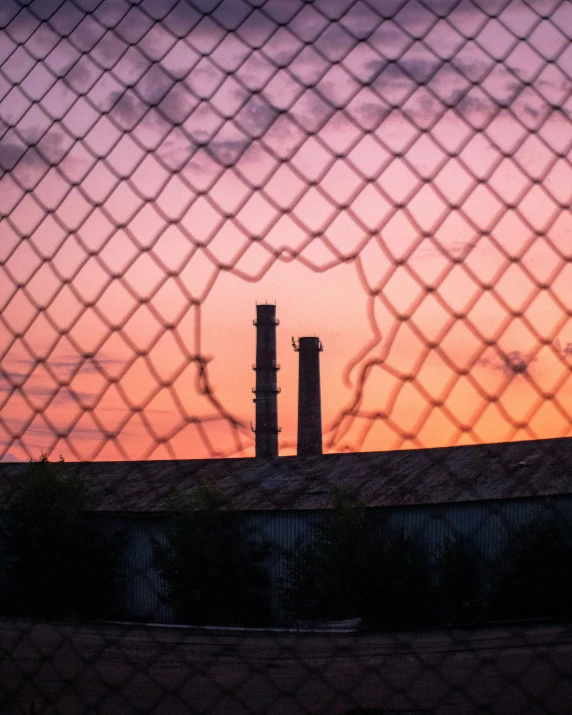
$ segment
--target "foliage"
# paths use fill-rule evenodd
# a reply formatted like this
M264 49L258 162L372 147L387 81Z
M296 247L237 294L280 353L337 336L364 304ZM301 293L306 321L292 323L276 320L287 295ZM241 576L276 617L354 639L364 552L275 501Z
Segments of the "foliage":
M441 621L449 625L456 625L473 623L481 617L483 606L483 587L479 561L476 553L463 537L459 536L453 538L447 536L437 556L436 568L437 592Z
M539 518L517 527L510 533L493 575L493 587L491 605L491 614L498 618L531 618L536 617L569 618L572 614L572 534L569 526L559 518Z
M373 598L367 612L367 619L373 626L392 627L424 627L434 622L436 610L435 597L432 574L426 554L418 542L408 536L400 529L386 529L382 533L382 546L375 575Z
M287 569L288 573L284 587L283 599L286 609L293 617L307 619L343 619L363 616L364 607L363 592L358 586L372 566L372 557L375 540L374 533L363 509L350 493L341 492L334 495L334 511L324 519L312 526L312 534L307 541L299 541L294 550L289 556Z
M12 588L12 604L6 606L13 612L42 617L91 617L104 615L107 611L118 579L116 555L120 537L103 538L86 512L90 501L88 484L80 477L68 478L62 477L58 468L43 455L39 461L30 463L27 475L9 506L3 540L4 572Z
M430 620L433 607L431 577L425 556L416 543L399 531L379 527L351 492L342 491L334 494L334 507L331 513L313 527L312 535L304 542L299 542L289 557L286 577L283 590L283 600L286 611L295 619L321 619L332 620L360 618L367 627L382 628L421 624Z
M189 497L174 495L170 507L171 519L165 542L154 541L154 559L159 572L166 582L165 601L174 607L180 620L187 623L215 625L265 625L270 619L268 600L268 576L263 564L268 552L268 546L257 542L241 527L237 514L233 512L221 492L211 485L203 484Z

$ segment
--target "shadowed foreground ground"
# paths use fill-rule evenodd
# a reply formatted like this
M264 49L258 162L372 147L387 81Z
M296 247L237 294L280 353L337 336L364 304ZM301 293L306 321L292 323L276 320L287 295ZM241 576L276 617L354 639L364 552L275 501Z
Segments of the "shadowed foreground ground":
M133 713L235 715L255 713L274 715L364 713L436 713L440 715L490 714L569 715L572 709L572 626L520 626L472 631L457 631L386 635L219 631L181 628L108 625L82 627L0 620L0 714L35 713L66 715L89 713L120 715Z

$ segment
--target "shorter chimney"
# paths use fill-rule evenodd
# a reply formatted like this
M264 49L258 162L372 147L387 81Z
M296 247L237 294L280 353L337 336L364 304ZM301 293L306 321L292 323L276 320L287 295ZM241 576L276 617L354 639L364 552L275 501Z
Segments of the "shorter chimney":
M324 349L318 337L300 337L297 344L293 338L293 347L299 354L298 423L297 452L298 456L322 455L322 431L319 353Z

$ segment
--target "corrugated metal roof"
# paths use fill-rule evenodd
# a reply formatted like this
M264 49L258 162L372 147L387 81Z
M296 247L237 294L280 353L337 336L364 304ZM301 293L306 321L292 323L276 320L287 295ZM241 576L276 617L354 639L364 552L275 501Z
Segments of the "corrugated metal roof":
M339 488L353 488L364 504L371 507L471 501L572 493L572 438L388 452L350 453L306 457L283 457L275 460L247 459L230 459L122 462L66 463L56 466L68 475L80 473L89 480L93 490L95 510L110 512L162 512L174 488L186 494L201 482L214 483L225 492L236 509L244 510L324 509L332 506L332 492ZM0 466L0 504L6 504L27 469L27 464L3 462Z

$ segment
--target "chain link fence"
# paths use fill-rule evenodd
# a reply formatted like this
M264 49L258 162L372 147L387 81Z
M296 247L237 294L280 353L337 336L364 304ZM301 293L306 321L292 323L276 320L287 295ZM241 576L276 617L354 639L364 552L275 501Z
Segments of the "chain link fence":
M571 433L572 287L572 7L569 0L102 0L2 0L0 14L0 447L3 479L4 545L18 564L27 533L43 546L17 600L6 597L0 632L0 709L7 713L170 713L568 713L572 704L568 597L570 457L564 440ZM276 300L283 335L317 334L324 340L323 387L325 450L333 453L458 446L399 458L328 456L331 475L292 467L289 488L219 458L254 456L251 395L254 303ZM169 613L156 594L180 567L168 554L199 558L183 548L192 534L228 554L241 542L235 561L251 576L240 601L247 612L257 565L271 563L273 594L263 632L235 617L231 631L218 610L204 611L200 630L170 590ZM53 553L71 559L55 579L65 586L70 562L87 590L103 587L81 565L81 555L60 544L82 543L84 563L101 557L93 542L125 553L121 609L62 617L29 594L53 587ZM185 483L190 463L167 460L215 458L192 468L222 489L199 494L205 521L189 519L197 504L168 503L176 518L165 527L154 494ZM295 454L296 356L281 347L281 455ZM65 512L38 511L13 496L15 484L42 454L67 461L54 468L41 461L36 477L45 494L65 494ZM75 477L74 462L88 462L99 504L95 531L68 516L85 508L83 491L60 492L59 475ZM243 521L223 528L216 500L227 490ZM384 563L394 590L362 580L374 568L363 551ZM426 600L398 619L397 583L405 602L417 589ZM327 579L346 569L354 575L349 594ZM426 588L393 565L396 559L427 575ZM428 592L449 579L447 596L431 606ZM307 576L328 563L322 582L307 591ZM487 443L548 439L501 451ZM247 547L252 529L262 530L258 558ZM427 566L410 540L416 535L431 554ZM233 589L216 570L211 593ZM320 520L332 497L334 533ZM506 587L494 596L489 566ZM359 499L346 490L348 473L360 487ZM162 627L118 622L122 619L165 622ZM551 583L552 592L536 593L534 582ZM471 547L485 556L473 570ZM375 529L360 509L377 513ZM493 566L505 546L505 567Z

